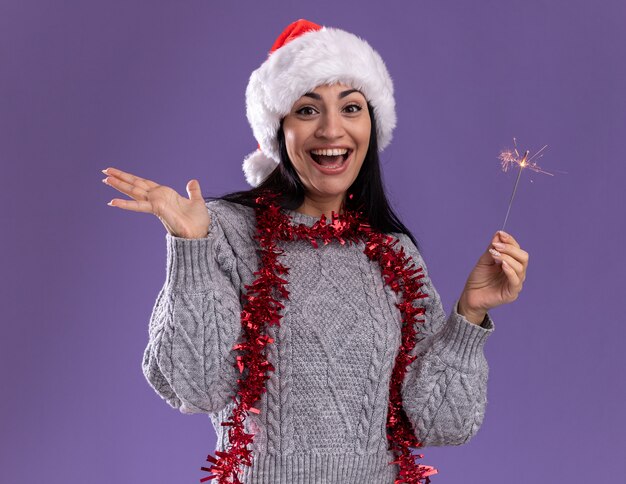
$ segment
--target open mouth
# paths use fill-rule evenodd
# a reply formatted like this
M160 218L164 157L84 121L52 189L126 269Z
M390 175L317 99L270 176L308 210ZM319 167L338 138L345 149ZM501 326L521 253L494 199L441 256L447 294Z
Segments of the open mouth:
M349 157L353 150L349 149L343 154L333 155L314 154L311 150L309 154L314 161L319 165L325 168L330 169L336 169L341 167Z

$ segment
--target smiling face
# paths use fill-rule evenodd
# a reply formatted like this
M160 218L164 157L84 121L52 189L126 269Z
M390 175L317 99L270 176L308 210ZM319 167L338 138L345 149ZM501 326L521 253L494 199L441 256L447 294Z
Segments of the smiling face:
M290 112L284 119L283 128L287 153L306 191L304 204L299 211L312 215L329 214L331 210L338 212L347 191L358 175L367 152L371 130L371 122L365 97L358 91L344 84L320 85L311 92L305 94L294 103Z

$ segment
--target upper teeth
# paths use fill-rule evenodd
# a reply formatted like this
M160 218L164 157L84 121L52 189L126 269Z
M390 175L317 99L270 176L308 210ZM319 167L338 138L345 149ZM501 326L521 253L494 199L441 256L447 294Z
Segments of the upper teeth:
M316 150L312 150L311 152L316 155L332 156L343 155L347 153L349 151L346 149L318 149Z

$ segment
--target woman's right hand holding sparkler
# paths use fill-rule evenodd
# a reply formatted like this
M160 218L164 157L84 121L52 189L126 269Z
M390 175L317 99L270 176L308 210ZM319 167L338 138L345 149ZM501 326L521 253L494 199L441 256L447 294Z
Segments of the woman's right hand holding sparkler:
M500 230L494 234L488 249L481 256L469 276L459 300L458 311L474 324L480 324L488 311L500 305L515 301L522 289L529 261L529 254L524 250L513 236Z
M203 238L208 235L210 223L210 216L201 193L199 182L193 179L188 182L186 188L189 198L182 197L173 189L167 186L110 167L101 171L108 176L101 181L106 184L134 199L135 200L113 199L108 205L132 211L150 213L156 215L163 224L170 235L188 239Z

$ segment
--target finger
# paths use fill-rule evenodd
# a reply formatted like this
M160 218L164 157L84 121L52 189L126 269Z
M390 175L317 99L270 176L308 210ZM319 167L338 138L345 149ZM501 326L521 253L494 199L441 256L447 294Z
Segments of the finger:
M495 242L493 246L498 252L509 255L521 263L523 267L527 266L529 258L529 254L522 249L511 244L507 244Z
M504 266L503 262L507 262L508 266L514 270L517 275L518 279L523 282L525 278L525 267L518 261L509 255L499 252L494 249L489 250L496 264L502 264L504 270Z
M139 186L145 190L158 187L160 185L150 180L139 177L115 168L110 167L101 171L106 174L120 179L129 184L133 184Z
M496 233L499 234L500 238L503 243L509 243L519 248L521 246L520 245L512 235L501 230Z
M132 211L150 213L152 212L152 204L147 201L138 201L119 199L113 199L107 204L110 206Z
M500 264L505 260L517 273L521 275L525 270L525 269L521 262L509 255L504 253L503 251L499 251L493 248L490 248L489 252L496 264Z
M517 288L521 287L522 283L517 272L509 265L508 261L503 261L502 266L503 271L507 277L507 278L512 288Z
M113 177L107 177L101 181L105 182L104 183L129 196L135 199L145 199L147 194L146 190L142 188L136 186L125 182L117 178Z
M522 264L511 256L504 254L500 255L501 261L506 262L508 266L512 268L518 276L519 279L521 280L525 270Z

